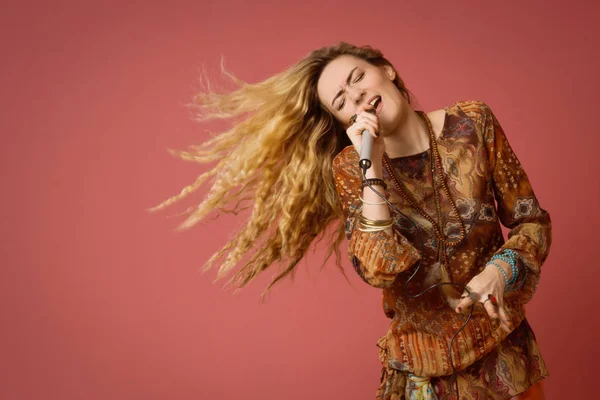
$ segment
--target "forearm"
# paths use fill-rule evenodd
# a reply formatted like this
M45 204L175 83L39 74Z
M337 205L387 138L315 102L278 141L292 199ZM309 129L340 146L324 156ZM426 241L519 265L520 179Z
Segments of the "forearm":
M408 240L398 232L391 229L382 230L374 229L370 230L359 221L361 216L367 219L389 221L392 214L386 204L365 204L358 199L364 195L363 199L370 203L384 203L382 199L369 188L360 189L363 177L361 172L358 168L358 154L353 151L344 151L334 159L332 166L336 188L345 217L346 235L348 242L348 254L357 273L364 281L373 286L381 288L390 287L400 273L405 271L412 266L420 259L420 255ZM381 167L368 169L367 178L376 179L382 179L382 163L374 162ZM386 196L386 189L380 185L374 185L375 189Z
M499 123L487 105L481 105L480 129L482 138L486 138L485 143L489 159L493 191L497 204L498 215L503 225L509 228L508 239L503 245L499 252L510 250L518 254L518 272L516 287L523 303L530 300L538 285L541 267L548 255L552 239L551 234L551 222L549 214L540 206L525 172L512 149Z
M381 185L377 184L373 184L372 187L366 186L362 189L361 194L363 200L362 215L366 218L373 220L389 220L391 216L390 208L379 195L372 190L373 189L385 196L385 188ZM383 175L382 170L382 163L374 162L371 168L368 169L366 175L366 179L382 179ZM389 228L383 231L392 236L392 229Z

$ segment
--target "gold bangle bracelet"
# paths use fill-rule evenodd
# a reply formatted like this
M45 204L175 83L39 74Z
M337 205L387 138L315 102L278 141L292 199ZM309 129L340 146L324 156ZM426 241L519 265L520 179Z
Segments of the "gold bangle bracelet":
M388 228L392 228L392 224L390 224L390 225L378 227L364 227L366 228L361 227L357 228L362 232L377 232L387 230Z
M393 224L393 219L379 220L372 220L365 217L361 214L358 219L359 219L359 221L365 225L374 226L381 226Z
M363 226L370 227L374 227L389 226L393 225L393 222L372 223L371 223L360 221L359 221Z
M378 203L365 201L360 195L359 198L362 202L362 203L370 205L383 205L388 204L385 202L380 202Z
M385 221L389 223L393 221L391 218L383 220L373 220L366 217L362 214L360 214L359 217L359 219L365 222L372 223L380 223Z
M371 224L360 222L361 225L365 227L389 227L393 226L393 224L392 222L383 224Z

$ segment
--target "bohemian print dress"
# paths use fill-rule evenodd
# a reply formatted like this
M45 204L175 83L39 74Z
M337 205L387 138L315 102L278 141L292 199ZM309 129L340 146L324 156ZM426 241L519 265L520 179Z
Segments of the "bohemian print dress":
M548 254L551 241L551 221L548 213L540 207L529 182L500 125L487 105L477 101L465 101L447 107L443 129L436 141L442 160L445 180L460 215L454 213L446 196L438 191L444 235L451 240L460 235L460 219L464 224L468 235L458 246L446 248L447 270L452 282L465 285L482 270L493 255L504 249L513 249L520 257L520 269L528 274L521 289L505 293L504 300L507 315L514 330L509 334L502 329L498 321L490 318L479 302L475 305L471 319L453 342L452 353L461 399L508 399L524 391L548 375L533 333L526 320L524 306L532 297L538 285L541 267ZM455 313L439 290L432 290L415 299L406 294L405 283L420 259L421 267L406 289L411 293L421 292L437 275L438 243L431 224L396 193L390 176L383 170L388 188L386 194L402 214L393 212L393 237L384 232L363 232L358 229L358 216L361 212L360 187L362 179L356 151L351 145L334 157L333 166L336 187L346 218L346 234L349 241L349 256L358 275L368 284L382 289L384 314L391 319L389 330L378 342L383 367L377 397L382 400L411 399L417 393L425 393L425 398L456 399L449 340L465 323L467 316ZM430 151L389 160L396 175L421 208L431 216L436 216L436 207ZM509 229L508 240L504 242L500 222Z

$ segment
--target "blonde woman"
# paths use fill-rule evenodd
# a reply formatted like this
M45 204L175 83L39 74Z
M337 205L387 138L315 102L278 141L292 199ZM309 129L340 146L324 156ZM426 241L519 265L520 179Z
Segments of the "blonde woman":
M382 289L385 313L391 320L389 329L378 341L383 368L377 399L455 399L458 392L461 399L543 399L542 381L548 374L534 336L526 320L524 306L536 291L541 266L548 254L552 235L549 214L540 207L529 182L492 110L480 101L464 101L427 113L413 109L410 95L394 66L376 49L342 43L314 51L289 69L255 85L237 81L239 88L227 94L201 93L194 99L202 118L232 118L236 121L232 128L201 145L177 153L184 159L218 163L179 194L160 204L155 210L174 203L212 178L210 191L202 203L190 211L181 228L189 228L213 211L231 212L251 204L252 212L244 228L206 263L206 269L219 262L218 278L228 275L246 253L253 255L233 275L228 283L240 289L273 264L283 267L264 293L293 270L319 235L329 236L329 256L335 252L340 267L339 246L346 236L351 263L358 275L368 284ZM364 171L358 165L364 131L373 136L372 166ZM504 242L499 222L510 229L508 241Z

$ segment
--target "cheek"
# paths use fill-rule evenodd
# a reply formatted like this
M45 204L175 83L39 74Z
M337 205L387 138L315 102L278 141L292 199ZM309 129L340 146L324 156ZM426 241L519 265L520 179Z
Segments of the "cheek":
M373 85L382 86L386 86L390 83L392 83L386 77L379 74L375 75L376 74L372 74L371 77L371 81L370 81Z
M393 87L388 87L386 91L388 94L388 103L390 103L395 107L393 108L398 109L403 106L402 105L402 95L399 91L395 86L391 86Z
M349 121L353 114L345 113L344 114L336 115L336 120L341 124L344 129L346 129L350 126Z
M335 110L335 111L325 107L326 106L322 106L325 111L326 109L328 113L339 123L346 129L348 126L348 122L351 116L352 115L347 112L341 111L342 112Z

